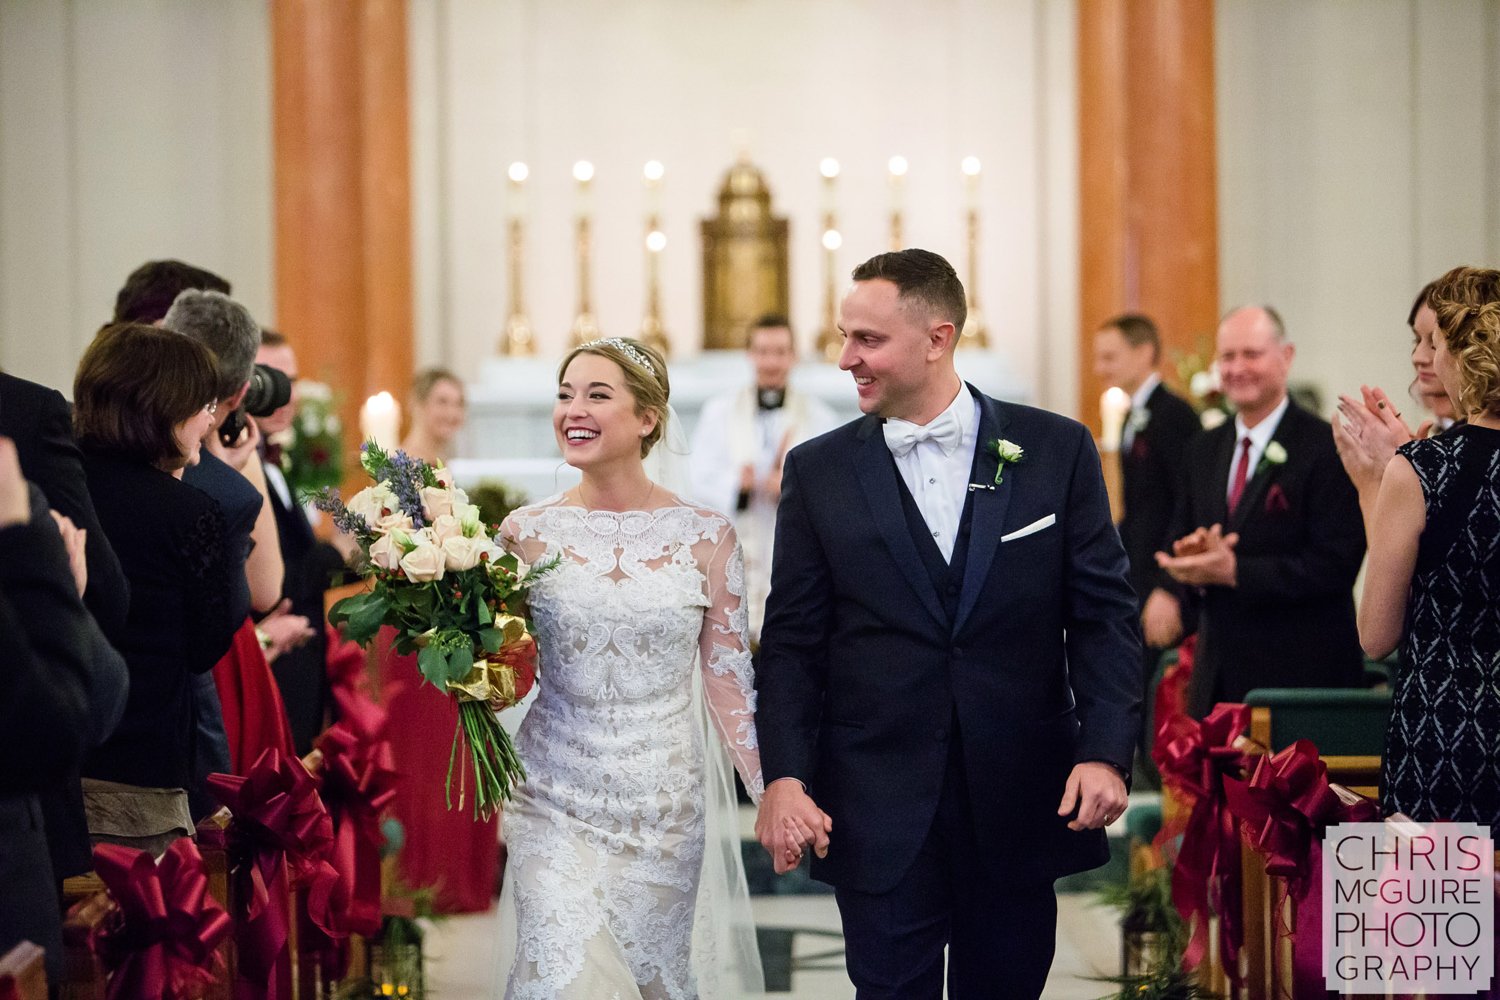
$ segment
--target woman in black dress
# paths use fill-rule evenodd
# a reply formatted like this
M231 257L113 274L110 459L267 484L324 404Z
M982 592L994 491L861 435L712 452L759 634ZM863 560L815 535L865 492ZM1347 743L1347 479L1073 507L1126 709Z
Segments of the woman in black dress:
M224 520L216 502L181 479L183 469L198 459L201 438L211 426L216 408L217 371L213 355L200 343L174 332L138 324L119 324L103 329L83 355L74 383L75 427L89 486L102 528L120 560L131 590L127 621L117 646L129 666L130 692L124 716L112 736L86 757L82 771L90 831L94 841L122 843L161 853L172 840L193 830L185 790L193 778L194 722L189 676L209 671L228 648L236 626L229 600L234 563L224 543Z
M1466 423L1439 436L1402 445L1383 476L1370 530L1369 562L1359 617L1360 638L1367 654L1381 658L1402 641L1405 667L1396 681L1381 782L1381 801L1385 812L1401 812L1418 821L1464 821L1500 827L1500 271L1459 267L1437 280L1429 297L1438 321L1433 343L1435 372Z

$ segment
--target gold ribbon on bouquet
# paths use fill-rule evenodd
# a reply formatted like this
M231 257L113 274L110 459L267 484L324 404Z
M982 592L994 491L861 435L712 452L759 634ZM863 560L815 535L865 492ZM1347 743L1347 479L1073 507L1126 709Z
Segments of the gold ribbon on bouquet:
M497 615L492 626L502 632L500 653L488 654L481 650L468 674L460 681L447 681L447 688L462 701L486 701L496 706L507 707L517 702L517 666L511 653L534 656L534 642L527 633L524 619L513 615ZM532 649L526 650L520 648L523 643Z

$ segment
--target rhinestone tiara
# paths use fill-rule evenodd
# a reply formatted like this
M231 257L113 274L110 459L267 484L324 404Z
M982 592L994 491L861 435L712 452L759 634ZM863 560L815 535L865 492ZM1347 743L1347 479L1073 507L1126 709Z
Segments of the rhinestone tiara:
M579 346L580 350L602 346L609 346L623 353L633 362L650 373L653 377L657 377L658 373L655 366L645 354L635 346L619 337L609 337L593 340Z

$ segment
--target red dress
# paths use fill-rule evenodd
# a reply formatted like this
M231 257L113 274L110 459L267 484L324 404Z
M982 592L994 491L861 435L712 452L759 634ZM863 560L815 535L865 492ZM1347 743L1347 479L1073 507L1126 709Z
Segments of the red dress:
M221 705L233 773L242 776L266 748L276 748L289 758L295 756L290 730L278 687L257 638L253 621L247 619L235 633L229 650L214 667L213 674Z
M399 870L406 887L416 889L430 886L435 888L434 908L441 913L485 911L491 907L499 872L499 818L478 822L473 816L471 802L452 810L447 807L445 787L453 736L460 720L454 699L422 680L414 656L397 656L389 646L393 630L383 629L378 641L382 706L390 716L384 733L391 746L398 780L392 811L404 826L405 842L399 854Z

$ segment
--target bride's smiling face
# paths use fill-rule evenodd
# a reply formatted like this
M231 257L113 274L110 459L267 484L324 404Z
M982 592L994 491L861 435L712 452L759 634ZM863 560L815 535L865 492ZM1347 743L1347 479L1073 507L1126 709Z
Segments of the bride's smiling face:
M656 426L656 415L649 410L641 412L636 400L627 387L623 372L618 363L599 355L585 352L577 355L568 365L559 386L553 417L554 431L566 463L579 468L632 460L641 461L641 440Z

